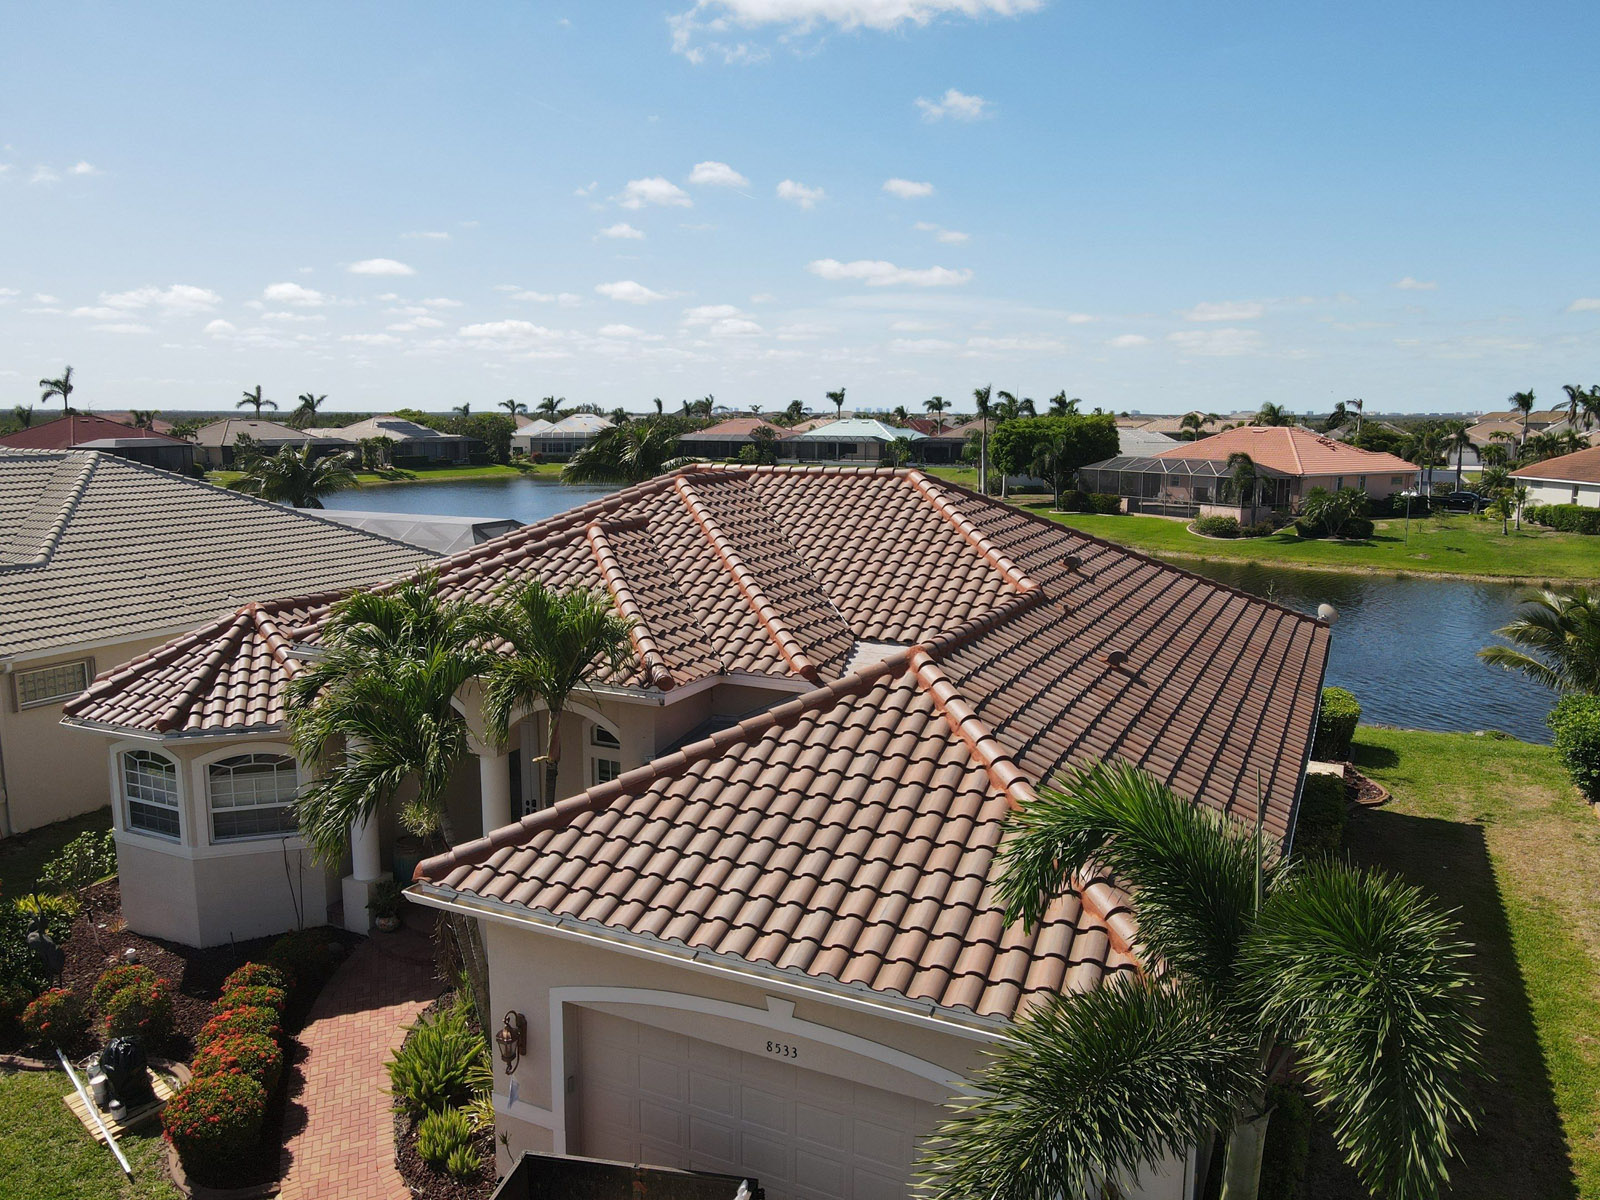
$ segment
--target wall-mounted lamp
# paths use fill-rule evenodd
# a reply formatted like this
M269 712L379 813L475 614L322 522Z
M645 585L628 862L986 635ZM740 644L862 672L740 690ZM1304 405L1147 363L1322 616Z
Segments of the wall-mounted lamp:
M505 1072L509 1075L513 1073L520 1058L526 1054L527 1042L527 1026L526 1019L522 1014L509 1010L504 1017L502 1027L495 1033L495 1039L501 1058L505 1065Z

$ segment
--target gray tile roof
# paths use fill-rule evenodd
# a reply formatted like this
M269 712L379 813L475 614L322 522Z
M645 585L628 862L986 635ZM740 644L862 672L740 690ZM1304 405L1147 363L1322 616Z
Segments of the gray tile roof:
M400 575L430 561L427 551L149 467L90 451L0 451L0 657L190 627L256 599L361 585Z

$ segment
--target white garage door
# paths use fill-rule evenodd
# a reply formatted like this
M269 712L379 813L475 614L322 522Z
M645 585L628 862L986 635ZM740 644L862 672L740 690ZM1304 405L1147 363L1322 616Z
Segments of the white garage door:
M906 1195L918 1139L931 1132L943 1114L938 1106L764 1056L744 1052L592 1010L580 1008L578 1083L571 1107L578 1118L577 1153L599 1158L757 1177L771 1200L899 1200Z

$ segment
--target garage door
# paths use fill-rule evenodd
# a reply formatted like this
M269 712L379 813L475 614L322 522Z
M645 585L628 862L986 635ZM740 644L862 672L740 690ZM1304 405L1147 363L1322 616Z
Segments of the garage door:
M768 1057L710 1043L589 1009L580 1009L577 1022L579 1047L575 1102L578 1154L615 1160L755 1176L773 1200L898 1200L906 1195L918 1139L933 1130L943 1112L938 1106Z

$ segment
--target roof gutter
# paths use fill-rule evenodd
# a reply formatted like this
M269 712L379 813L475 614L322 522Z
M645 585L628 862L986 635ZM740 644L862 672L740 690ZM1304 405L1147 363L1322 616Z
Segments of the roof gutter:
M405 892L416 903L591 944L597 943L626 954L693 969L746 986L767 987L805 999L815 1000L989 1044L1001 1041L1013 1025L1008 1019L955 1013L932 1002L898 998L857 985L834 982L786 969L657 939L569 917L463 893L431 883L415 882Z

